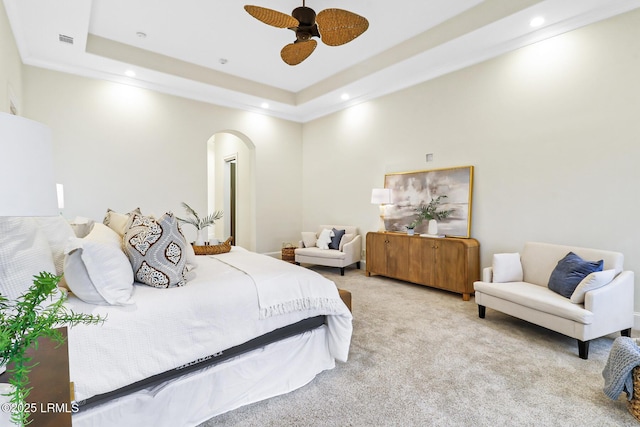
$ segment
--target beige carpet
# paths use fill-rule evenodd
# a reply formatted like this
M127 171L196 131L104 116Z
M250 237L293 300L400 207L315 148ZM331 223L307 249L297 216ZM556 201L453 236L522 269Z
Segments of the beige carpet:
M336 269L313 268L353 294L354 331L349 361L319 375L310 383L299 390L223 414L205 423L200 427L223 426L633 426L639 425L626 409L624 393L617 402L608 399L602 391L603 384L602 371L615 335L592 341L588 361L578 358L575 340L488 309L486 319L478 319L476 302L464 302L459 295L380 277L366 277L363 270L347 269L343 278Z

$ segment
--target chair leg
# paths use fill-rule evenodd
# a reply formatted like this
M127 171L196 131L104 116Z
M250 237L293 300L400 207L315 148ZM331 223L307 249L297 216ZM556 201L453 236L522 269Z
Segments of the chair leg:
M344 271L345 271L344 267L341 267L340 270L341 276L344 276Z
M486 307L482 305L478 305L478 308L479 318L485 318L486 312Z
M585 341L577 340L578 342L579 356L581 359L588 360L589 346L590 341Z
M356 264L357 268L358 269L362 268L361 267L361 264L359 260Z
M631 328L626 329L621 331L621 336L627 337L631 337Z

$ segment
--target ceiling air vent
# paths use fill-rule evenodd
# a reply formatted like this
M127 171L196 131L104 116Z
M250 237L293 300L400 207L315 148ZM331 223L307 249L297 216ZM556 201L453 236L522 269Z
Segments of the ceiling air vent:
M62 34L59 34L59 41L64 43L73 44L74 42L74 41L73 37Z

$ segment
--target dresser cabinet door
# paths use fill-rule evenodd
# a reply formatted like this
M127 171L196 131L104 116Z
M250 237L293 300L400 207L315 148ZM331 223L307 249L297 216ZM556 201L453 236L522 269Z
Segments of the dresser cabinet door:
M411 239L404 235L394 235L388 234L386 237L386 247L387 275L398 279L410 281L409 266L410 259L409 252L409 244Z
M366 238L366 269L367 275L374 274L378 274L387 276L387 256L386 251L387 244L386 239L386 235L382 233L378 233L368 232Z

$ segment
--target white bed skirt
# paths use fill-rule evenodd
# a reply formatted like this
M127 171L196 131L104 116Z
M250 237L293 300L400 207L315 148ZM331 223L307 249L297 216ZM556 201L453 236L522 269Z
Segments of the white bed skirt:
M121 427L151 425L158 427L183 427L196 426L215 416L245 405L290 392L307 384L320 372L335 367L335 361L328 348L327 329L325 325L312 331L277 342L213 366L138 392L108 402L73 415L73 427Z

